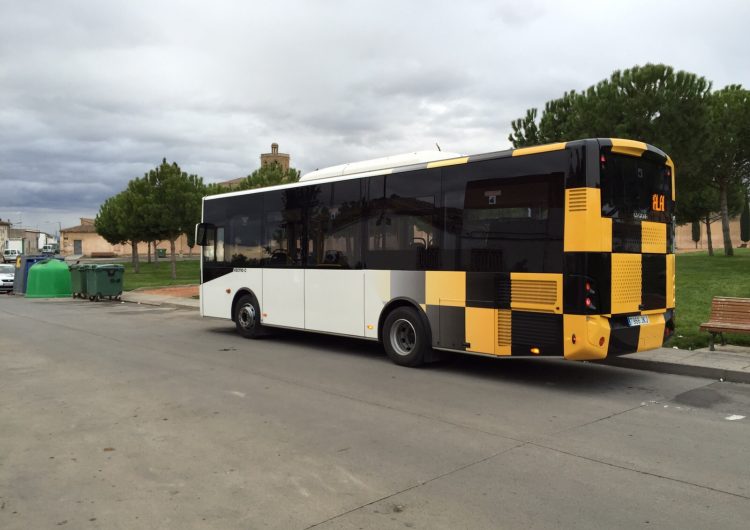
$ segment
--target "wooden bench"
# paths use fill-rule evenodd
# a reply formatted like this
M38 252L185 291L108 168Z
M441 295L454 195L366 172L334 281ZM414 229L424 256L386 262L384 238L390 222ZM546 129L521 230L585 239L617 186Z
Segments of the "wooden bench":
M714 343L716 335L719 335L722 345L726 344L723 334L724 332L731 333L750 334L750 298L743 298L721 297L713 297L709 321L700 325L700 331L707 331L711 333L711 337L709 341L709 347L710 351L714 351Z
M91 258L113 258L117 255L113 252L92 252L91 254Z

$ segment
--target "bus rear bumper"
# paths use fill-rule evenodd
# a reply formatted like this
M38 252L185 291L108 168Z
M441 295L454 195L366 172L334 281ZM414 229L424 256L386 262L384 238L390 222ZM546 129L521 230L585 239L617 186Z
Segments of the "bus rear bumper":
M665 313L648 315L648 323L630 326L626 317L609 317L594 315L564 315L564 358L571 360L600 360L608 357L621 355L660 348L663 344L666 337L665 329L671 332L674 312L670 310Z
M600 360L606 358L610 339L610 326L607 318L599 315L570 315L566 314L563 318L563 348L564 358L570 360Z

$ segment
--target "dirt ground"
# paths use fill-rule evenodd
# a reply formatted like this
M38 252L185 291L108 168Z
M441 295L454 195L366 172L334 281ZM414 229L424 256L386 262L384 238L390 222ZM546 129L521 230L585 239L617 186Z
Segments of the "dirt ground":
M197 297L199 293L199 285L189 285L187 286L174 286L152 289L144 289L139 291L148 294L152 294L184 298L188 298Z

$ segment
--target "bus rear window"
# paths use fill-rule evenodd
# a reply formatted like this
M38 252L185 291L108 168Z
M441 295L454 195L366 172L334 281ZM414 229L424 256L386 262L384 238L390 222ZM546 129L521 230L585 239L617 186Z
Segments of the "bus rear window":
M625 220L647 220L661 222L670 222L673 210L670 169L663 162L649 158L629 156L603 151L601 158L601 182L602 216Z

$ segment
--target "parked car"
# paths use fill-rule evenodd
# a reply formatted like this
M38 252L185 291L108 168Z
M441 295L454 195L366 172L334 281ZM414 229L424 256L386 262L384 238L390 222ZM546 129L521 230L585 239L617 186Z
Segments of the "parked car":
M3 251L3 262L8 263L12 262L15 263L16 259L22 254L18 250L14 249L7 249Z
M13 289L14 278L15 272L15 266L7 264L0 264L0 291L8 291Z

